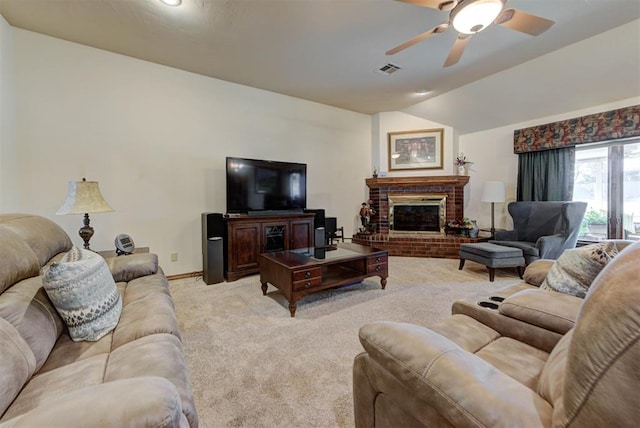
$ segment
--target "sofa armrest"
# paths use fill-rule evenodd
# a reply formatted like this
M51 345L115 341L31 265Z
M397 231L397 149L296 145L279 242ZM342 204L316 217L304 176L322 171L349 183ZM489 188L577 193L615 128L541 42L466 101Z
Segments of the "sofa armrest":
M182 412L180 396L175 386L168 380L158 377L140 377L89 386L54 398L24 414L0 424L0 428L41 427L47 426L54 427L93 427L97 426L110 427L189 427L188 422Z
M539 250L540 258L553 259L557 259L561 255L564 250L564 245L566 241L566 237L561 234L555 234L540 237L536 242L536 246Z
M548 290L531 289L518 292L506 298L500 305L498 310L501 315L516 319L563 335L573 328L580 308L584 300L575 296Z
M439 334L420 326L394 322L374 322L360 328L360 340L370 358L404 385L411 395L406 397L391 397L398 403L417 399L432 407L452 424L458 426L518 427L551 426L552 406L530 389L475 355L464 350Z
M524 281L529 284L538 287L542 284L551 268L555 262L555 260L547 259L539 259L535 260L528 265L525 270L523 276Z
M134 279L144 276L154 274L158 272L158 258L156 254L150 253L143 253L135 254L130 254L130 255L106 258L105 260L116 282L128 282Z

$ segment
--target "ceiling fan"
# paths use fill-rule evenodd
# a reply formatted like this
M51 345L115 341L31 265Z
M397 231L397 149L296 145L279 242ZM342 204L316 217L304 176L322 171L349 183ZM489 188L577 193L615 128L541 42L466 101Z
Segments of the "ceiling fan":
M515 9L503 9L507 0L396 0L402 2L449 12L449 22L441 24L387 51L386 55L393 55L422 41L436 34L444 33L451 25L459 34L443 66L448 67L457 63L461 57L464 50L473 35L483 30L492 24L496 24L531 35L536 36L548 30L554 23L553 21Z

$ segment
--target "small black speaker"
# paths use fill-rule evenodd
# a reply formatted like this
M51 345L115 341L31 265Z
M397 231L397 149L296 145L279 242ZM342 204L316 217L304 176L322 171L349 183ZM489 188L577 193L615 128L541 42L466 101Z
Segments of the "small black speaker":
M202 225L203 280L207 285L218 283L224 281L224 273L225 253L224 255L225 224L222 213L201 213Z
M314 246L317 248L326 246L325 245L325 231L324 227L320 227L315 229L314 236Z
M305 208L304 213L313 213L315 214L314 223L314 228L316 229L325 227L325 210L323 209L306 209Z

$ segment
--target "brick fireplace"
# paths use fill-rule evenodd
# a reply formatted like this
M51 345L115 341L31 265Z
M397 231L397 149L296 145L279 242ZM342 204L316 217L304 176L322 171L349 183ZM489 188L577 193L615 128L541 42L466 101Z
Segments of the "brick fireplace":
M442 229L443 223L464 217L464 187L469 181L469 176L424 176L420 177L388 177L367 179L366 183L369 188L369 198L376 213L371 219L371 223L375 225L375 233L357 233L353 238L353 242L388 250L390 255L432 257L458 258L460 243L478 242L482 238L470 238L455 236L446 236ZM426 206L427 211L437 204L428 201L438 200L439 210L433 213L426 212L417 214L426 218L443 215L437 228L424 228L416 227L411 230L399 230L393 227L394 216L390 212L390 200L397 205L399 200L403 205ZM412 219L417 215L412 213ZM395 212L396 218L399 212ZM407 216L403 211L403 217Z

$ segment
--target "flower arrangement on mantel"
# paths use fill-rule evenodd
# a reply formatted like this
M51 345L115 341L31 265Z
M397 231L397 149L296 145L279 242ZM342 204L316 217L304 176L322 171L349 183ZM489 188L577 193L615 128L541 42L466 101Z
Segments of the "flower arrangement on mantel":
M465 156L464 153L460 152L457 156L454 162L455 167L456 165L458 175L467 175L469 165L473 165L473 162L467 161Z
M465 156L463 152L459 152L457 156L454 163L457 167L465 167L473 164L473 162L467 161Z
M462 219L456 219L448 221L445 227L445 235L469 236L469 230L473 229L474 226L471 220L467 217L463 217Z

